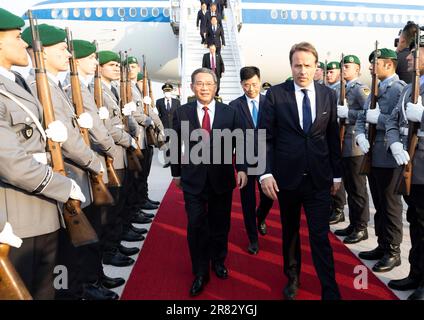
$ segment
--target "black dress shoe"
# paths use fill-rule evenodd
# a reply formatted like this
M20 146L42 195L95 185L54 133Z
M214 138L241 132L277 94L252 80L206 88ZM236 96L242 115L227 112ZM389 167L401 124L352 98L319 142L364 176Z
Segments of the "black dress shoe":
M100 284L97 283L93 284L84 283L82 286L82 290L81 299L86 300L117 300L119 297L116 293L106 288Z
M123 278L112 278L107 276L103 274L103 275L100 280L101 283L105 288L110 289L116 288L123 285L125 283L125 279Z
M251 242L248 247L248 253L253 254L251 255L256 255L258 252L259 251L258 242Z
M120 244L118 247L119 252L126 256L131 256L137 254L140 250L139 248L135 247L126 247Z
M228 277L228 271L224 264L222 263L215 263L212 268L218 278L223 279L227 279Z
M356 231L353 232L344 239L343 242L346 244L354 244L360 242L360 241L368 239L368 234L367 229L362 230Z
M335 208L333 211L332 215L330 218L329 224L331 225L336 224L340 222L344 222L345 220L344 209L342 208Z
M358 256L362 259L367 260L378 260L384 257L384 251L381 247L377 246L375 249L368 251L364 251L360 252Z
M130 221L131 223L142 224L147 224L152 222L152 220L151 219L144 216L144 215L139 214L135 214L131 217Z
M147 213L143 211L140 209L136 210L133 214L135 215L139 215L143 216L147 218L154 218L155 216L155 214L149 213Z
M408 277L402 279L389 281L388 286L390 288L394 290L404 291L413 290L417 289L419 286L419 282L416 278L411 276L412 275L408 275Z
M136 232L131 229L129 229L125 232L124 232L121 238L121 240L131 242L136 242L145 240L145 238L143 235Z
M401 265L401 261L400 254L394 253L387 253L373 266L372 270L375 272L386 272L390 271L394 268Z
M115 251L117 252L104 253L103 258L103 264L108 265L116 266L119 267L123 267L130 266L134 264L135 260L125 255L124 255L117 250Z
M190 295L192 296L196 296L200 294L203 290L205 286L209 281L209 276L196 276L191 287L190 291Z
M347 236L351 234L354 230L353 226L349 225L348 227L343 229L339 229L334 232L335 235L340 236Z
M160 205L160 201L156 201L149 198L146 200L154 205L160 206L158 205Z
M158 205L156 205L147 201L146 201L140 205L140 209L145 210L154 210L158 208Z
M423 285L419 287L406 299L411 300L424 300L424 285Z
M299 283L298 278L289 278L288 282L284 289L283 290L283 295L286 300L294 300L297 295L297 292L299 287Z
M170 167L170 163L167 163L163 165L163 169L164 168Z
M261 221L263 222L258 222L258 232L262 235L266 235L267 233L267 226L265 222L266 221Z
M130 223L129 229L130 229L135 232L139 234L145 234L149 231L145 228L138 228L134 226L131 224Z

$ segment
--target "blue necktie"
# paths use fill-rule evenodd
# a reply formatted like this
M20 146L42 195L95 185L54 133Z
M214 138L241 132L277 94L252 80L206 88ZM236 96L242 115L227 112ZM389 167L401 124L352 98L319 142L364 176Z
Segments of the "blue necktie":
M253 106L252 111L252 117L255 128L257 127L258 110L257 105L256 107L256 102L255 100L251 100Z
M306 134L310 132L309 131L312 125L312 121L311 106L310 100L307 93L308 91L307 89L304 89L300 90L304 93L303 104L302 102L303 120L303 129Z

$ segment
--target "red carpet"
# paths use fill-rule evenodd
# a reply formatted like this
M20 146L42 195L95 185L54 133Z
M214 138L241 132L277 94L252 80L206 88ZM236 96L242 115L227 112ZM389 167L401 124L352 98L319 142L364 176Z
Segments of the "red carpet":
M144 299L163 300L177 300L190 299L188 292L193 279L186 235L186 216L182 194L172 183L166 194L124 291L121 299L126 300ZM244 300L282 300L282 289L286 282L282 269L282 257L281 228L277 202L267 218L268 234L259 238L260 252L255 256L249 255L246 250L248 242L244 227L239 192L237 188L234 193L231 230L230 235L229 252L226 262L229 272L229 278L225 280L218 279L211 271L211 280L202 294L197 299ZM365 300L398 299L389 289L368 270L368 288L359 290L354 289L355 266L363 264L331 233L330 238L334 252L336 275L343 300ZM320 299L320 285L312 263L305 218L303 215L301 228L302 244L302 259L301 288L297 299Z

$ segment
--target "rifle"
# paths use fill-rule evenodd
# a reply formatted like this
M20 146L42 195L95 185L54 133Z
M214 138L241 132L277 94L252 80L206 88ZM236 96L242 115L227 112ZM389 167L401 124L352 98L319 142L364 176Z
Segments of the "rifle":
M100 70L100 66L97 62L94 79L94 97L96 105L100 109L103 105L103 96L101 79ZM113 158L106 155L105 158L106 168L109 182L108 183L108 187L121 187L121 182L117 174L113 165ZM97 41L93 41L96 47L96 58L98 62L99 60L97 46Z
M339 105L344 106L344 104L346 93L345 80L343 75L344 65L344 54L342 54L341 59L341 69L340 86ZM339 121L339 134L341 146L341 150L343 149L344 139L346 128L346 119L344 118L340 118Z
M165 139L165 138L161 133L161 131L159 127L155 126L155 133L157 138L157 142L155 146L160 149L166 144ZM149 92L149 96L152 102L151 105L153 109L156 107L155 104L155 100L153 94L152 86L151 85L151 80L149 76L148 79L148 84Z
M147 144L150 146L157 146L158 140L157 142L157 137L156 132L152 124L146 128L146 134ZM143 56L143 94L144 96L148 94L148 85L147 70L146 61L144 55ZM150 106L144 103L144 114L148 116L150 115Z
M407 165L402 166L399 176L397 180L396 189L398 194L405 195L409 195L411 190L413 164L416 148L418 144L418 138L417 133L421 123L408 121L408 151L410 158L410 160ZM414 63L414 75L412 83L412 103L416 104L420 95L420 70L419 66L420 52L420 28L417 28L416 36L415 40Z
M376 124L372 124L370 123L368 127L368 138L370 146L368 153L365 154L358 174L365 175L370 174L372 163L372 151L376 136ZM378 52L378 41L375 42L375 47L373 60L372 73L371 95L371 99L369 109L372 110L376 108L378 97L378 84L377 86L378 78L377 72Z
M327 80L327 71L328 73L327 66L327 60L326 58L324 66L324 70L323 70L324 72L323 77L324 77L323 81L324 85L328 86L326 85L328 85Z
M71 57L69 58L70 72L70 77L72 96L72 100L77 117L79 116L84 112L84 108L83 101L77 67L70 29L67 26L66 30L67 38L68 50L71 54ZM97 206L110 205L114 205L114 200L103 181L102 175L100 172L99 174L89 173L89 176L93 194L93 203ZM79 129L82 137L86 145L90 148L91 144L89 138L89 134L88 129L80 127Z
M32 300L32 298L21 278L14 267L10 261L8 257L10 246L5 244L0 244L0 300Z
M44 122L45 127L55 120L54 109L52 104L49 84L44 63L44 55L43 48L40 41L38 30L36 27L37 22L33 18L30 9L28 12L32 37L32 46L34 54L34 65L38 98L43 106ZM71 241L75 247L97 242L98 240L97 235L85 215L81 209L81 202L78 200L70 199L64 204L63 215L68 233ZM53 171L66 176L65 168L61 150L60 144L47 138L47 151L50 152Z
M121 62L120 67L120 105L121 111L128 102L127 97L126 81L127 77L126 71L127 70L124 64L123 54L121 50L119 53ZM126 152L127 152L128 164L129 170L137 172L141 172L142 168L135 152L132 148L128 148ZM123 120L124 130L129 134L128 117L129 116L125 116Z

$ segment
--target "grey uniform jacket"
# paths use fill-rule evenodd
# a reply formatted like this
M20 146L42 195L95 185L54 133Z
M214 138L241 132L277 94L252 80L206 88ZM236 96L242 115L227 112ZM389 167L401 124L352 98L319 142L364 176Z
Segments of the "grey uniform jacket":
M393 78L387 83L379 87L378 94L378 104L381 112L376 127L376 137L372 152L372 166L380 168L396 168L398 166L387 146L385 141L386 125L388 119L396 106L402 91L406 84L404 81L400 80L396 73ZM355 136L362 134L366 134L366 110L362 111L364 112L359 113L355 130ZM369 96L365 105L366 109L369 108L371 96Z
M340 81L337 82L331 85L329 83L328 87L332 89L336 92L337 98L337 102L339 102L340 92Z
M87 200L81 204L82 209L92 203L92 199L91 188L87 170L98 174L101 168L101 163L97 155L86 145L81 136L74 109L72 104L63 90L53 81L49 77L50 92L56 120L60 120L65 126L68 132L68 139L62 145L62 152L65 163L65 168L67 176L75 180L81 189ZM34 93L37 90L35 81L28 80Z
M116 98L109 87L104 83L102 83L103 100L104 106L108 109L109 113L109 119L105 119L105 125L112 137L114 141L117 148L117 154L115 159L114 157L114 165L115 169L124 169L126 166L126 148L129 148L131 144L131 137L128 133L124 131L123 122L122 123L123 118L118 102Z
M50 233L56 231L60 226L60 217L57 202L64 202L68 200L71 189L71 180L59 174L53 173L51 167L40 163L33 158L33 154L45 152L46 144L31 117L14 102L0 93L0 221L7 221L11 224L15 234L22 238L32 237ZM0 89L10 93L33 113L39 121L43 124L43 110L37 99L14 82L0 75Z
M356 143L355 138L355 126L358 114L362 112L366 101L369 94L369 88L357 79L352 81L347 85L346 90L346 98L349 109L348 116L346 120L346 130L343 147L342 153L342 157L352 157L359 156L363 155L362 151Z
M386 124L386 132L387 148L395 142L402 142L406 151L407 148L408 121L404 111L407 103L411 101L412 85L408 84L403 90L401 94L398 102ZM413 175L412 180L412 184L417 184L421 185L424 184L424 114L420 126L418 147L415 154L412 173ZM423 84L420 88L420 94L423 99L424 96L424 88Z
M144 109L143 98L141 93L137 88L135 83L131 82L133 99L133 102L135 102L137 106L137 110L136 111L132 113L132 116L138 124L139 126L137 133L138 141L140 149L146 149L147 142L146 139L146 134L145 130L146 126L145 122L147 118L147 117L144 113Z

